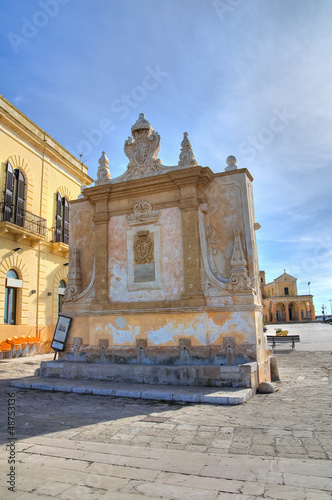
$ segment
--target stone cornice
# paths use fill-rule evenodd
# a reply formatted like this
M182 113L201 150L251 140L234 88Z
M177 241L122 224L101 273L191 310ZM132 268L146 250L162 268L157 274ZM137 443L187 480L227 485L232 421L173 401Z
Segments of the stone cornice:
M167 174L172 181L179 187L183 187L187 185L195 185L199 187L205 188L214 180L215 174L211 171L209 167L194 166L189 168L181 169L174 169L174 171L169 171Z
M174 202L165 196L163 201L158 200L158 205L161 206L166 203L170 206L178 205L180 199L184 197L180 195L180 190L190 187L203 188L209 185L214 180L214 173L207 167L202 167L196 166L194 167L178 169L162 174L144 178L144 183L139 179L126 180L122 182L114 183L109 183L92 187L85 189L83 193L84 197L94 204L99 199L103 198L112 201L123 199L139 198L146 199L150 194L174 192Z
M218 306L214 307L205 305L183 305L183 301L170 301L166 304L157 301L153 302L143 303L144 307L141 302L131 303L132 307L129 308L127 303L105 303L102 308L100 307L95 309L87 307L86 309L82 310L80 304L70 304L70 310L66 308L66 314L70 317L106 316L116 315L117 316L127 314L133 315L140 314L158 314L158 310L163 314L167 313L172 314L172 313L185 314L211 312L234 312L234 306ZM246 312L250 311L255 312L262 312L262 306L253 304L248 305L246 304L236 306L237 311ZM102 305L101 301L98 305Z
M247 168L240 168L242 169L237 169L229 171L216 173L215 176L216 177L221 177L235 175L245 173L246 175L249 179L252 182L254 179Z
M314 295L298 295L294 296L274 296L266 297L268 296L263 296L263 300L270 300L274 302L286 302L299 301L299 300L303 301L308 300L312 300L313 296Z

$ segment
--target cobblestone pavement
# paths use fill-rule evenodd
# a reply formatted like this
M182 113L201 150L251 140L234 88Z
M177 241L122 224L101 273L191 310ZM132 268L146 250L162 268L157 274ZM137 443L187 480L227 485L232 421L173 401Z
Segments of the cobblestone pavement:
M332 424L331 351L306 352L296 350L276 353L282 381L274 384L276 392L268 395L256 395L245 404L231 407L208 405L175 404L120 398L14 389L9 386L10 379L31 375L42 359L50 359L50 355L0 361L1 416L2 422L0 467L2 476L0 495L1 500L60 499L124 499L133 500L145 498L229 500L251 500L263 498L293 500L320 500L332 498ZM7 420L8 393L14 393L16 402L15 481L16 485L15 494L8 490L9 456Z

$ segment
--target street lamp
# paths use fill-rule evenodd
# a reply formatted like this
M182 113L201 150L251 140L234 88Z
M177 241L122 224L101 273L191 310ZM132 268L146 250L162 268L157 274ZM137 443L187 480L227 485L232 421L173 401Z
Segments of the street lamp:
M309 292L309 296L310 294L310 286L311 282L308 282Z
M323 303L322 305L322 309L323 321L325 321L325 313L326 307Z
M330 304L331 316L332 314L332 299L329 299Z

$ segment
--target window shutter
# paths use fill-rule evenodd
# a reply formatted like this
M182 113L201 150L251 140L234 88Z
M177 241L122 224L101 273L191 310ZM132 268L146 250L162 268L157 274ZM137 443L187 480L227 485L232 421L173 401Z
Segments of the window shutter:
M60 193L56 193L56 222L55 241L57 242L61 242L62 230L62 199Z
M68 199L64 198L62 199L63 205L63 240L62 238L63 243L69 244L69 204Z
M15 220L16 218L16 224L22 227L24 226L24 216L25 194L25 178L23 174L20 170L15 170L15 172L17 179L16 203L16 215Z
M5 189L4 209L3 220L6 221L11 221L12 213L13 196L14 180L14 173L13 168L9 162L7 162L6 180Z

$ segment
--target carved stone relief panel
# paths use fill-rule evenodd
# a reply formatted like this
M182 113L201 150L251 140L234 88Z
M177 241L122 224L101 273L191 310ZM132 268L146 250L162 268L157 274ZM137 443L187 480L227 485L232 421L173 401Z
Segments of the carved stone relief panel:
M215 186L211 194L212 199L209 202L211 209L207 216L208 235L208 242L213 260L218 273L222 276L230 277L231 272L231 261L233 252L234 232L235 227L243 229L241 193L240 187L233 183L231 184Z
M160 225L152 225L142 226L132 228L127 231L127 248L128 270L128 291L147 289L161 289L161 273L160 250Z
M154 234L147 231L142 230L138 231L134 238L134 282L136 283L151 282L155 282L155 273L154 250Z

